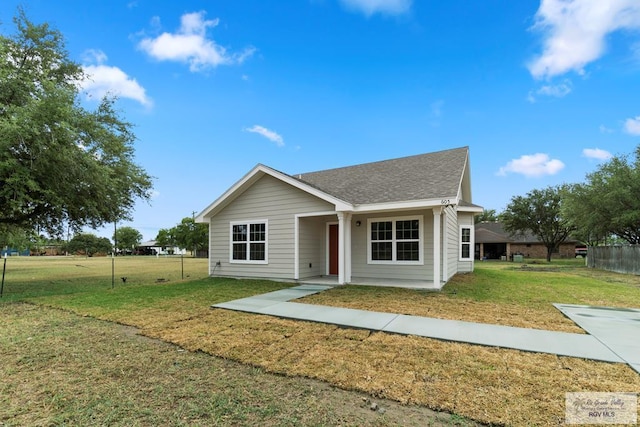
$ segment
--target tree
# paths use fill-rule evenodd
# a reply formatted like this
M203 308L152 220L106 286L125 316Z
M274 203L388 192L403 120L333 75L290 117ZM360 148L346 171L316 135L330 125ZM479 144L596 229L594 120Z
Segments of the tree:
M170 229L160 229L156 238L156 244L162 247L175 246L176 244L175 239L172 234L174 228Z
M193 256L196 256L197 251L199 250L208 248L208 224L195 223L194 219L186 216L177 226L171 229L170 233L173 237L177 246L183 249L189 249L193 250Z
M635 149L635 159L631 162L627 156L616 156L600 166L596 171L588 175L585 183L574 185L567 197L567 214L576 226L581 235L587 242L599 241L611 235L618 236L631 244L640 244L640 146Z
M482 213L475 216L475 223L488 222L497 222L498 220L498 216L495 209L484 209Z
M65 224L76 230L84 226L97 227L109 222L130 218L129 212L138 198L150 200L151 177L139 166L134 163L134 135L131 129L132 125L122 119L114 109L115 98L104 97L94 111L85 110L80 104L78 82L86 78L80 65L70 60L66 51L62 34L47 24L35 25L28 20L21 9L14 20L18 33L11 37L0 36L0 182L0 226L8 226L32 230L38 228L51 234L61 235Z
M89 233L78 233L67 244L65 250L70 253L83 253L88 256L92 256L97 253L109 253L112 248L111 242L106 237L97 237L96 235Z
M603 218L597 205L601 203L601 199L592 195L590 186L583 184L575 184L568 186L563 205L563 216L567 218L573 224L575 231L571 234L578 240L589 246L596 246L601 242L605 241L610 234L608 230L608 221Z
M545 246L547 250L546 262L550 262L552 253L574 230L573 224L562 216L563 196L565 192L565 187L548 187L541 190L533 190L525 196L516 196L512 198L505 211L501 214L500 218L504 225L505 230L513 235L523 235L529 232L538 238Z
M0 223L0 248L7 247L14 249L22 250L30 248L32 239L32 232L20 228L8 226L2 226Z
M116 248L122 252L131 251L137 246L141 243L142 237L141 233L135 229L127 226L123 226L116 229L114 236L114 240L116 243Z

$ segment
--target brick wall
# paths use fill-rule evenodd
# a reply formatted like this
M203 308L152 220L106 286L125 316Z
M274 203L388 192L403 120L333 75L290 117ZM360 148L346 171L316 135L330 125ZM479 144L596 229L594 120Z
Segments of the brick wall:
M510 243L510 254L522 253L527 258L541 258L545 259L547 254L547 248L542 244L530 244ZM552 254L552 258L575 258L575 244L571 243L564 243L560 245L558 252Z

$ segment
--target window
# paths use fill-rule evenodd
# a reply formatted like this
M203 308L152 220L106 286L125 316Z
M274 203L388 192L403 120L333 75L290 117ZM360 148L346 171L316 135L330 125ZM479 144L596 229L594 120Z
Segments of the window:
M369 228L368 257L369 263L390 264L390 263L405 264L422 264L422 216L418 217L368 219Z
M262 221L242 222L231 222L231 251L230 262L235 263L257 263L266 264L268 260L267 257L267 220Z
M472 236L472 227L468 226L460 226L460 261L466 261L471 260L473 256L471 249L473 247Z

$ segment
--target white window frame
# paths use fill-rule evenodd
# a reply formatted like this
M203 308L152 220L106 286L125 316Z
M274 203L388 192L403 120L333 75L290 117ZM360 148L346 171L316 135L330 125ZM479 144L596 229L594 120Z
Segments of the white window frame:
M472 261L474 258L474 253L475 249L474 242L474 225L460 225L459 230L459 261ZM469 242L462 242L463 236L463 229L469 229ZM469 257L463 257L463 245L469 245Z
M424 219L422 215L416 215L412 216L392 217L370 218L367 219L367 264L373 264L400 265L424 265ZM407 221L410 220L418 220L419 225L418 236L419 259L416 261L409 261L397 260L397 243L404 240L396 240L396 221ZM372 243L374 242L371 238L371 231L372 223L381 222L388 222L388 221L392 222L392 260L372 260Z
M269 236L268 229L268 219L260 219L258 220L230 221L229 229L229 262L236 264L268 264L268 240ZM253 224L265 224L265 241L253 241L253 243L265 243L265 260L250 260L250 245L252 242L250 239L250 226ZM233 238L233 227L237 225L246 225L247 229L246 254L246 260L241 260L233 259L233 247L234 243Z

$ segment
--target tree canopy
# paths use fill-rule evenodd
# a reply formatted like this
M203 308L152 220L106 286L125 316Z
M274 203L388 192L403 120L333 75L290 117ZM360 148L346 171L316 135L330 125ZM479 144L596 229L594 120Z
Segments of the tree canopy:
M8 37L0 35L0 182L0 226L28 229L39 228L52 234L60 234L66 225L76 230L84 226L97 227L116 220L130 219L130 212L137 199L149 200L152 186L151 177L134 162L134 135L131 124L122 119L114 108L115 98L104 97L95 110L89 111L80 105L78 83L86 78L80 65L72 61L66 51L62 34L47 24L36 25L29 21L22 10L14 19L17 30L15 35Z
M588 175L585 183L573 185L567 197L567 214L576 226L581 237L585 242L593 244L612 234L620 237L631 244L640 244L640 146L635 149L635 159L630 161L629 156L616 156L600 166L597 170Z
M172 233L175 230L173 229L160 229L156 238L156 244L162 247L172 246L176 246L176 243Z
M74 236L65 246L66 251L73 254L78 253L86 254L87 256L91 256L97 253L101 253L105 254L110 252L112 248L111 242L105 237L99 237L90 233L79 233Z
M565 187L548 187L541 190L535 189L523 196L517 196L513 197L505 210L500 216L506 231L516 235L522 235L530 233L537 237L545 246L547 250L547 261L550 262L552 253L571 233L574 229L573 224L563 216L563 198L566 191Z
M141 233L137 230L131 227L127 226L123 226L116 229L114 235L114 240L116 243L116 248L121 251L133 251L133 249L141 243L142 237Z
M183 249L189 249L194 251L193 255L196 256L197 251L208 248L208 224L196 223L193 218L186 217L182 219L181 223L170 229L160 229L156 239L157 243L161 246L168 246L175 245Z
M494 222L498 221L498 214L497 214L495 209L484 209L482 213L475 216L475 223L490 222Z

